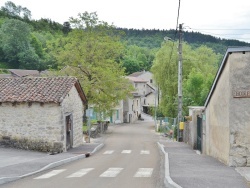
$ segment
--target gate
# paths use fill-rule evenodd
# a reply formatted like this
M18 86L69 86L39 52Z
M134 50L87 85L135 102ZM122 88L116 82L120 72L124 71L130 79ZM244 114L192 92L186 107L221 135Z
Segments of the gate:
M197 150L202 151L202 118L198 116L197 117Z

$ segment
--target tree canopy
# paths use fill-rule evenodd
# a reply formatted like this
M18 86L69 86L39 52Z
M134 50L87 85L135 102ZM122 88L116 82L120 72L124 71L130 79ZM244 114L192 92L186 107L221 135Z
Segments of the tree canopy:
M221 57L213 52L213 50L205 46L202 46L194 50L189 44L185 43L183 45L183 75L182 73L183 81L183 107L184 113L188 113L188 106L192 106L197 105L202 106L204 103L218 67L218 64L216 64ZM178 63L177 42L165 42L157 53L156 57L151 70L153 73L160 90L161 101L160 105L160 109L165 116L173 117L177 117L178 95L177 97L178 79Z
M124 69L121 64L120 59L124 50L124 46L119 39L119 33L117 33L113 26L101 21L99 21L96 13L89 13L85 12L78 15L78 18L71 18L70 21L74 28L66 37L61 37L51 44L51 49L53 50L53 54L57 60L60 66L64 70L60 71L64 74L73 75L78 77L83 87L88 100L89 104L94 106L98 111L106 111L115 107L121 99L123 99L128 95L132 88L128 80L124 78L125 74Z

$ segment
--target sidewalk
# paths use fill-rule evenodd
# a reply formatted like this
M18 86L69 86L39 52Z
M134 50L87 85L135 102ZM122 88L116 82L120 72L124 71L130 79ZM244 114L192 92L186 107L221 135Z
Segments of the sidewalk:
M165 180L166 178L165 184L169 187L197 188L246 188L248 187L247 182L245 178L250 171L250 167L245 167L239 168L229 167L220 162L216 159L212 157L205 155L200 154L191 148L189 145L182 142L177 142L166 140L160 139L159 144L165 154ZM239 170L242 174L238 173Z
M48 153L39 152L24 150L10 148L6 148L0 145L0 185L5 183L19 179L40 172L44 170L50 169L63 164L80 159L82 159L94 154L97 151L105 145L103 143L106 136L112 132L113 127L111 125L105 134L100 137L93 139L91 137L90 143L83 143L80 147L70 149L69 151L53 155L47 154Z

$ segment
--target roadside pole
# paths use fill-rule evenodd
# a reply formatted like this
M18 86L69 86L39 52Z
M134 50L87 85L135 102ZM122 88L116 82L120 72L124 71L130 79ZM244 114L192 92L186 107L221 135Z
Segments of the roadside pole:
M182 24L179 24L179 45L178 49L179 53L178 70L178 116L177 133L178 141L182 141L182 132L180 130L180 124L182 120Z

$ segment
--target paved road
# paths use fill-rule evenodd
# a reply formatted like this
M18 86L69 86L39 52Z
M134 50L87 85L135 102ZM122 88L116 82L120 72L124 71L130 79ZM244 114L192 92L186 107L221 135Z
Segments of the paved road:
M160 188L164 187L164 166L162 158L163 157L158 148L157 143L158 137L154 132L154 122L140 122L142 123L132 125L124 124L117 126L112 133L106 138L104 147L93 156L86 159L80 160L34 175L2 186L4 188L31 188L35 187L38 188L51 187L56 188L83 187L94 188L98 187L107 188L121 188L125 187L136 188L140 187L147 188Z

